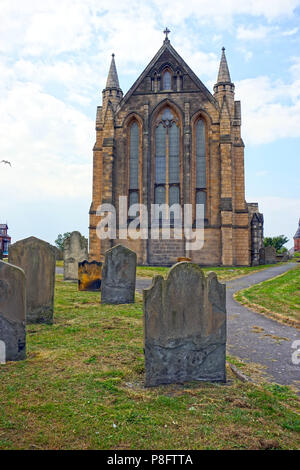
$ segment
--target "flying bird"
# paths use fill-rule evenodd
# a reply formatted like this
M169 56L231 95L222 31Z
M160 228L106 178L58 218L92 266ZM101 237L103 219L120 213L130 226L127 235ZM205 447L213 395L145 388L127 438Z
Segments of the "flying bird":
M6 160L1 160L0 164L1 163L9 164L11 167L11 162Z

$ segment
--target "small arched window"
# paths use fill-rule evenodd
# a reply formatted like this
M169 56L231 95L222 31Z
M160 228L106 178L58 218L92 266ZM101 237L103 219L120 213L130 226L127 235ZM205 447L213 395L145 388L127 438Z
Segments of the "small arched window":
M171 74L169 70L167 70L163 73L162 88L164 90L171 90L172 88L172 79Z
M138 122L134 121L131 125L129 131L129 206L136 203L139 203L139 187L140 165L139 161L140 159L140 145L139 141L140 135Z
M196 124L195 132L196 160L196 166L195 170L196 176L195 188L196 204L204 204L204 213L206 213L206 133L205 124L203 120L199 119Z

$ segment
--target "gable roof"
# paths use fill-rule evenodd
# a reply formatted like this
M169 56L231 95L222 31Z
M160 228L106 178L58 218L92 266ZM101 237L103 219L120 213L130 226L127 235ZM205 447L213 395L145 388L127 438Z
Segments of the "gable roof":
M144 79L149 73L159 59L167 49L170 53L180 65L185 72L187 73L197 86L205 95L209 101L218 106L217 100L213 96L198 77L196 75L172 46L169 39L165 39L163 44L151 61L131 87L120 102L120 106L128 100Z

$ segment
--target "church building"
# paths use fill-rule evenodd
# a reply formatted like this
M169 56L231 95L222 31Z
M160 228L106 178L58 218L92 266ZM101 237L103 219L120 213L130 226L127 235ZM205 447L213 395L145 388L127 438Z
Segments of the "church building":
M244 145L241 135L241 103L235 100L235 87L231 79L223 47L217 80L212 94L190 68L171 45L166 28L163 45L124 97L119 82L113 53L105 89L102 93L102 106L98 106L96 118L96 141L93 151L93 192L90 210L89 243L89 260L103 260L105 251L118 243L136 251L139 265L171 265L180 257L189 257L192 261L201 265L246 266L257 262L259 249L263 244L263 218L256 203L247 204L245 200ZM118 220L119 196L127 196L128 206L137 203L146 205L150 217L152 204L191 204L194 220L196 216L196 204L204 205L204 244L200 250L187 250L184 235L182 239L150 239L119 239L99 239L96 229L101 217L96 212L101 203L115 206Z

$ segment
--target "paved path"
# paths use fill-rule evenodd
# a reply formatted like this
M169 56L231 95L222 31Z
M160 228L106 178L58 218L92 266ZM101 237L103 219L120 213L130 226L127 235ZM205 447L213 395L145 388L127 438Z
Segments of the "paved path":
M239 357L248 362L254 362L263 365L266 373L270 380L283 385L295 385L300 391L300 365L293 365L292 360L292 353L296 350L291 348L294 340L300 340L300 333L297 329L287 326L254 312L238 303L233 298L233 294L238 291L281 274L296 266L296 262L283 265L276 266L230 281L226 282L227 292L227 312L228 316L227 329L227 349L229 354ZM136 288L140 292L151 285L151 280L138 278L136 284Z

